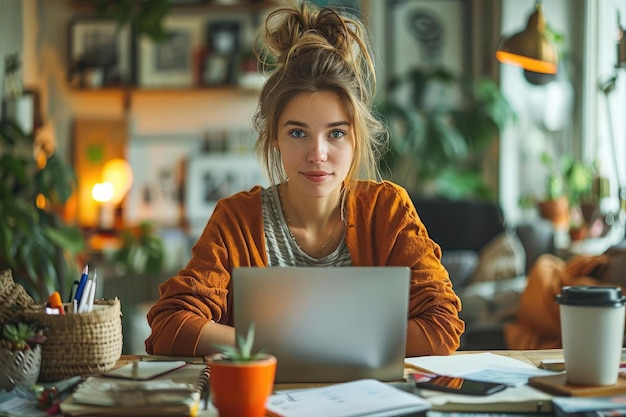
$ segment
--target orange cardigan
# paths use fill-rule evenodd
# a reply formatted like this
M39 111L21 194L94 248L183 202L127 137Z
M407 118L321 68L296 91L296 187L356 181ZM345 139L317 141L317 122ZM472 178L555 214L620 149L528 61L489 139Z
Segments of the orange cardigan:
M465 323L457 317L462 305L453 288L447 272L441 263L441 249L429 237L406 191L401 187L389 182L359 181L354 191L348 194L346 205L346 241L354 266L408 266L412 269L409 305L406 356L448 355L458 348ZM186 267L160 285L160 298L146 315L152 331L145 343L147 352L153 354L195 356L201 328L210 320L225 324L232 325L231 271L238 266L267 266L267 261L261 210L260 186L247 191L238 193L219 201L202 234L192 249L192 256Z

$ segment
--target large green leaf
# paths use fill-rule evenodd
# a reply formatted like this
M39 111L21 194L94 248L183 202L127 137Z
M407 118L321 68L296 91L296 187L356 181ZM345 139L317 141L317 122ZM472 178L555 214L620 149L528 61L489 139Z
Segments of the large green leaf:
M66 271L74 269L76 255L84 249L84 239L80 230L64 223L63 219L49 207L44 210L37 208L35 203L38 195L43 195L48 202L54 205L65 203L74 190L75 180L73 170L56 155L49 157L44 168L39 169L33 155L33 137L24 134L15 123L5 120L0 123L0 268L11 268L16 282L22 284L36 301L43 301L63 281Z
M493 80L482 78L475 80L456 75L445 68L413 68L403 75L392 79L388 84L385 102L380 107L389 127L391 135L391 149L382 162L389 165L394 177L397 171L401 171L400 178L406 178L411 170L413 178L409 180L410 184L436 183L436 191L442 195L465 185L468 193L484 195L488 187L484 180L478 185L482 166L480 162L484 152L497 137L499 130L515 119L515 113ZM442 92L442 99L433 96L432 91ZM444 181L454 182L448 188ZM467 181L455 180L456 176ZM458 95L460 100L451 100ZM451 172L459 174L453 176Z
M62 162L60 158L53 154L48 160L45 168L36 174L37 191L49 197L54 204L62 204L66 202L75 190L76 177L72 168Z
M102 18L115 20L120 28L130 23L137 34L147 36L156 42L161 42L167 39L168 33L164 25L164 21L170 10L170 0L99 0L97 4L97 15Z

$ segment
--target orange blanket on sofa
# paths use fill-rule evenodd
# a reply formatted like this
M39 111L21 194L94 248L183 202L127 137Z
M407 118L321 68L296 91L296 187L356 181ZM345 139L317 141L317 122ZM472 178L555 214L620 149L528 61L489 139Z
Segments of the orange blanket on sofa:
M605 266L610 260L607 255L591 256L577 255L566 261L548 254L539 257L529 272L527 286L521 296L515 322L504 324L504 336L508 348L517 350L561 348L560 320L559 307L555 300L556 295L560 293L563 286L578 285L616 285L603 282L590 276L597 268Z

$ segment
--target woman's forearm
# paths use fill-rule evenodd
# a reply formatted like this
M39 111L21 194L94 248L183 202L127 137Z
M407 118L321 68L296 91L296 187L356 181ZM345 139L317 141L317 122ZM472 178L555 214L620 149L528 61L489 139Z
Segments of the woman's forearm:
M224 344L235 345L235 328L231 326L210 321L204 325L201 331L196 352L196 356L204 356L212 354L216 352L213 346L217 344Z

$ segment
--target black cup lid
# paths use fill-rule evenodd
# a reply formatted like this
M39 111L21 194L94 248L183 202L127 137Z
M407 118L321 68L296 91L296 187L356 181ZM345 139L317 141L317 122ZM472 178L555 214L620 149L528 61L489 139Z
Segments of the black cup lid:
M562 288L562 293L556 296L556 302L564 305L587 306L595 306L620 307L626 304L626 299L623 295L620 287L590 286L566 286Z

